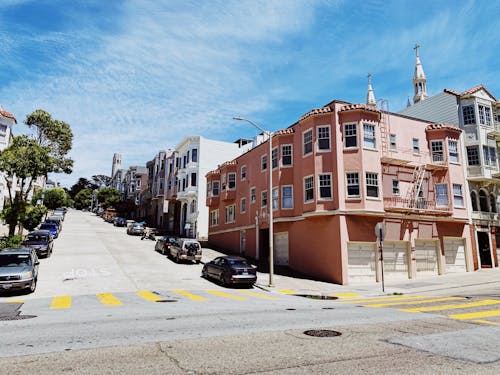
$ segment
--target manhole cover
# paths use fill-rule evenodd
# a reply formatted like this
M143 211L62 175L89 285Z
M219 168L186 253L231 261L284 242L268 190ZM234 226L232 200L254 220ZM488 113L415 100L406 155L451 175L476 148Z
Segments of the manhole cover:
M0 316L0 321L8 321L21 320L34 318L37 316L33 315L16 315L12 316Z
M171 299L163 299L155 301L161 303L173 302L177 302L177 300Z
M334 337L342 335L340 334L342 333L337 331L331 330L308 330L303 332L307 335L309 336L320 337Z
M338 297L326 295L318 295L300 294L295 295L301 297L302 297L319 300L334 300L338 299Z

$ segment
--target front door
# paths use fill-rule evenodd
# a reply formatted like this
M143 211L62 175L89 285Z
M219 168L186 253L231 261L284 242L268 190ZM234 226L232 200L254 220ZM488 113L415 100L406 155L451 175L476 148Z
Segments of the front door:
M489 236L487 232L477 232L478 248L481 263L481 267L484 268L491 268L492 266L492 260L490 246Z

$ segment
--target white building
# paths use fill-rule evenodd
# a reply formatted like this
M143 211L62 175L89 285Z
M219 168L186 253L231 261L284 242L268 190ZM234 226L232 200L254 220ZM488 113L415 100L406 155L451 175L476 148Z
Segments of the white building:
M9 146L12 136L12 128L14 124L18 124L14 116L8 112L0 108L0 151L2 151ZM0 211L3 210L5 202L9 195L8 191L7 184L4 174L0 172Z

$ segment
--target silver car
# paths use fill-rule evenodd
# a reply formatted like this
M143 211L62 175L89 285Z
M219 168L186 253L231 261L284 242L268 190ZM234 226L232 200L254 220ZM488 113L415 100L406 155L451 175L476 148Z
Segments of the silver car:
M0 250L0 291L21 290L25 290L31 293L35 291L37 282L39 262L35 249L25 248L8 248Z
M177 262L181 260L187 260L194 261L197 263L201 263L202 253L202 248L200 244L197 240L191 239L178 239L170 245L169 251L169 255Z

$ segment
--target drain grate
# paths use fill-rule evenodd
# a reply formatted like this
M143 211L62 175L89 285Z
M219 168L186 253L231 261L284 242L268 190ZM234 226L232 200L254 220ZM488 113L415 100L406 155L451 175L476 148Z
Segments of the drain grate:
M177 300L171 299L160 299L162 300L157 300L154 302L164 303L173 302L177 302Z
M0 316L0 321L8 321L21 320L34 318L37 316L33 315L16 315L12 316Z
M324 307L321 309L326 310L333 310L336 308L330 307Z
M296 296L302 297L319 300L336 300L339 298L335 296L323 295L305 294L296 294Z
M304 331L304 334L309 336L320 337L334 337L342 335L340 334L342 333L337 331L331 330L306 330L308 331Z

